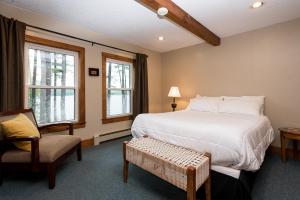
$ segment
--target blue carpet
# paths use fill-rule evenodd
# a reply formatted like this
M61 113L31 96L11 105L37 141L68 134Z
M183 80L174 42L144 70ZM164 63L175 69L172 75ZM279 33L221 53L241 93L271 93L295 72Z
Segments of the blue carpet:
M6 173L3 184L0 188L0 200L22 200L26 199L37 200L65 200L69 199L76 200L141 200L170 199L174 200L185 199L185 192L134 166L130 165L128 183L124 184L122 180L122 141L126 139L121 139L104 143L95 147L84 149L82 162L77 162L75 154L65 161L58 169L56 187L53 191L48 189L46 176L44 173L27 175ZM268 156L257 176L252 195L254 200L293 200L300 199L300 161L295 161L289 160L286 164L282 164L278 156Z

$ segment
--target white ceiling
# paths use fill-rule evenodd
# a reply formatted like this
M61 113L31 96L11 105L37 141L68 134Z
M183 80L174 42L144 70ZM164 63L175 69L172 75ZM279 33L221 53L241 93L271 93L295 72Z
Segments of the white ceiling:
M30 0L0 0L31 11L58 19L63 21L75 23L88 28L92 30L124 42L140 46L144 48L160 52L164 52L200 43L203 41L187 31L179 27L165 19L159 19L156 14L144 7L134 0ZM178 5L216 34L222 38L236 34L256 29L277 23L294 19L300 17L300 0L265 0L264 6L255 10L249 7L255 0L172 0ZM165 40L161 42L156 39L161 35L165 36Z

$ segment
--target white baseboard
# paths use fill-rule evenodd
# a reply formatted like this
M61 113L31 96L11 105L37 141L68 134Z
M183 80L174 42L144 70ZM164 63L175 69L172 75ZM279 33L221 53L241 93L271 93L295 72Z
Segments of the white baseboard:
M110 140L115 139L122 137L131 135L131 132L128 128L127 130L123 130L115 132L103 134L101 134L94 136L94 145L98 145L102 142Z

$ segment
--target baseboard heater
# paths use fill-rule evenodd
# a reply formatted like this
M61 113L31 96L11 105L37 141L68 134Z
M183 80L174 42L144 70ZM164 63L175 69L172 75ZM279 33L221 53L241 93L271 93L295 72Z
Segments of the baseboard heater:
M123 129L125 130L121 130L107 133L103 134L99 134L94 136L94 145L98 145L102 142L123 137L131 135L130 129Z

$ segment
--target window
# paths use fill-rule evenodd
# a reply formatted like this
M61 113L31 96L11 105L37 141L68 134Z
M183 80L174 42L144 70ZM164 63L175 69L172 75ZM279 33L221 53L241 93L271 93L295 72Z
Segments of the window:
M134 60L132 59L115 55L106 53L102 53L103 64L102 75L102 89L103 93L102 108L103 112L102 121L104 123L108 123L122 121L131 119L132 111L132 106L133 84L133 66Z
M26 70L26 86L27 100L26 105L34 110L37 122L40 124L45 124L63 121L77 121L78 101L78 88L77 83L78 53L35 44L27 43L26 48L28 59Z
M75 127L81 127L85 124L84 105L84 50L83 48L56 42L30 36L26 36L25 53L25 106L32 108L35 114L38 124L47 124L67 121L71 121L75 123Z

